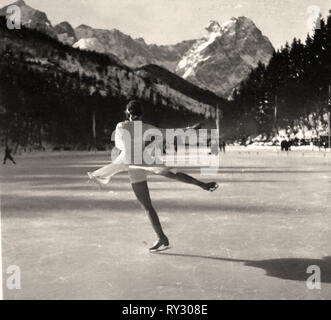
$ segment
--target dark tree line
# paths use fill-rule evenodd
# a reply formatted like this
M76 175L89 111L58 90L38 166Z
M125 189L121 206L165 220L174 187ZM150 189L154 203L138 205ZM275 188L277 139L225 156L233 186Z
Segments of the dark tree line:
M8 61L3 58L0 68L1 103L5 108L6 112L1 115L1 126L2 136L16 146L27 146L49 144L54 146L81 149L85 149L102 142L107 133L106 128L111 128L121 116L123 106L127 101L120 97L108 96L104 97L96 91L92 95L86 88L95 85L95 79L81 76L77 74L46 72L40 72L10 57ZM93 112L98 123L96 136L99 140L95 141L92 131L92 123Z
M117 123L125 118L124 109L128 101L127 97L108 94L105 95L98 91L95 78L91 78L74 73L41 72L17 61L11 56L7 62L3 56L0 65L0 103L5 111L0 116L1 137L16 147L20 146L25 147L48 145L58 148L65 148L85 150L94 147L103 148L109 143L111 135ZM184 122L188 123L200 120L202 118L189 112L184 107L179 110L174 110L156 101L144 101L146 119L153 124L163 126L172 125L175 121L179 127ZM93 116L96 124L94 137L93 130Z
M268 65L259 64L241 84L238 90L234 91L232 105L227 114L227 118L235 124L236 130L233 135L244 139L255 134L263 134L270 137L274 135L278 129L287 127L296 128L305 126L311 129L317 129L318 125L327 126L325 115L327 111L328 89L331 79L331 53L330 36L331 16L329 15L326 21L321 18L319 28L316 28L312 36L308 35L304 43L294 38L291 44L287 43L284 47L274 53Z

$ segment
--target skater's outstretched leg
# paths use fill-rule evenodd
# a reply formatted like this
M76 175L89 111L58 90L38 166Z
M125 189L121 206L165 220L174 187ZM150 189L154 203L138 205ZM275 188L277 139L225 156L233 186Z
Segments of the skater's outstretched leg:
M157 214L152 204L150 197L147 181L142 182L132 183L132 188L135 194L137 199L141 205L148 215L154 230L157 235L159 239L154 245L154 246L150 248L150 251L154 251L159 250L164 248L161 247L166 247L170 245L168 239L164 233Z
M168 178L173 179L186 183L195 185L205 190L210 191L214 191L218 188L218 184L215 182L210 182L206 183L196 179L189 175L181 172L175 173L174 173L170 171L163 173L162 175Z

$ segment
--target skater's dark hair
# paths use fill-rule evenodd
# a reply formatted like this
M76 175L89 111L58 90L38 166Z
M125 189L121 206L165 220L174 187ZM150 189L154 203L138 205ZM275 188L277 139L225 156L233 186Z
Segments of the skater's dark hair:
M143 109L141 103L137 100L132 100L127 104L126 109L126 111L125 112L127 116L130 116L131 114L132 119L136 119L142 116L143 114Z

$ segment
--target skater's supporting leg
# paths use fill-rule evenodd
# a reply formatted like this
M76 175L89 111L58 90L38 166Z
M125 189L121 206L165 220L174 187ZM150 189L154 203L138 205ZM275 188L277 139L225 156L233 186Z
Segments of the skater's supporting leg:
M8 159L14 163L15 165L16 163L12 157L13 156L9 155L6 154L3 161L3 164L6 164L7 159Z
M142 181L144 182L132 183L132 188L135 194L137 199L147 213L150 220L152 224L153 228L160 240L164 240L165 244L168 245L168 240L163 231L157 214L154 208L153 207L150 197L147 181Z
M216 189L218 186L216 182L212 182L206 183L196 179L189 175L181 172L175 173L174 173L170 171L163 174L162 175L168 178L173 179L186 183L195 185L205 190L212 191L216 190Z
M8 158L10 160L14 163L12 164L16 164L16 163L11 155L9 155Z

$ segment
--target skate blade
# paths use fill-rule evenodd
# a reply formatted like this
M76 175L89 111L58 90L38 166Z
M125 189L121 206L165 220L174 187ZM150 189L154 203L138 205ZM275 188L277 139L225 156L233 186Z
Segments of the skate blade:
M215 187L214 187L208 190L211 192L214 192L215 191L219 188L219 184L216 184Z
M165 251L171 248L171 247L169 244L168 246L162 245L160 248L151 250L150 248L149 252L151 253L155 253Z

